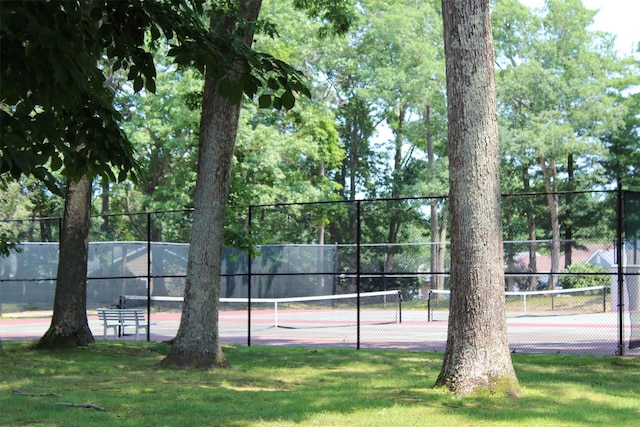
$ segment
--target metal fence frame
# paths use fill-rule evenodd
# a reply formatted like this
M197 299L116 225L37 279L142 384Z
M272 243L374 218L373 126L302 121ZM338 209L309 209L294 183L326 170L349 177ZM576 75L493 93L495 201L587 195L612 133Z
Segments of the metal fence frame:
M361 263L361 254L363 245L361 237L362 227L361 221L363 204L381 201L381 200L371 200L341 201L305 203L309 205L336 203L347 203L355 206L357 223L357 230L356 241L352 243L355 247L356 261L355 270L347 272L354 277L357 285L356 291L359 303L362 279L365 274L382 277L389 274L384 272L377 272L363 271ZM625 286L625 278L638 275L638 272L628 272L622 262L617 262L617 272L610 275L616 275L617 283L618 342L617 355L625 355L624 331L625 327L625 298L624 294ZM616 242L616 255L618 260L622 259L624 240L624 215L623 202L624 192L619 188L617 192L617 219ZM249 252L246 274L241 274L247 279L247 298L251 299L253 282L257 274L252 269L252 256ZM184 277L183 275L170 276L166 275L154 275L151 257L147 255L147 271L145 276L134 276L145 280L149 283L155 278ZM151 235L152 217L159 212L145 212L136 215L146 215L147 231L147 253L151 253L152 240ZM268 205L252 205L247 208L249 230L251 234L252 217L256 210ZM151 286L147 286L147 318L150 322L152 305ZM88 280L103 279L119 279L130 278L130 276L108 276L98 278L92 277ZM360 348L360 342L359 333L360 323L359 319L360 307L358 302L358 348ZM38 219L34 218L19 221L60 220L55 218ZM0 287L4 283L11 282L12 279L0 278ZM400 201L412 199L384 199L383 201ZM431 273L430 274L448 275L448 271ZM33 280L51 280L55 281L55 277L37 279ZM415 271L406 273L418 275L425 272ZM191 212L191 210L176 210L167 212ZM147 339L150 340L150 330L148 326L147 331ZM418 199L433 199L432 196ZM237 276L235 273L225 276ZM250 313L251 307L250 302L248 309ZM291 205L306 205L292 203ZM281 204L277 206L286 206L286 204ZM541 196L537 192L535 196ZM331 274L336 272L326 272Z

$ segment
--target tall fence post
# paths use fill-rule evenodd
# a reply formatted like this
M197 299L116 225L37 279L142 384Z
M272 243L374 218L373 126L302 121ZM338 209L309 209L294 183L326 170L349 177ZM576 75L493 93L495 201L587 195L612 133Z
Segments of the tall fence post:
M152 260L151 230L151 212L147 212L147 325L146 329L147 341L150 342L151 309L151 300Z
M623 195L622 184L620 180L618 180L617 195L617 246L616 244L617 260L618 300L618 324L619 328L618 333L618 356L624 356L624 336L623 332L624 328L624 294L623 290L624 282L623 253Z
M252 284L252 252L253 248L251 246L248 251L248 255L247 257L248 261L247 270L247 320L247 346L250 347L251 345L251 306ZM250 237L251 236L252 216L252 206L248 206L248 220L247 231Z
M356 236L356 278L357 300L357 349L360 349L361 325L361 303L360 299L361 287L361 205L360 201L356 201L356 227L357 231Z

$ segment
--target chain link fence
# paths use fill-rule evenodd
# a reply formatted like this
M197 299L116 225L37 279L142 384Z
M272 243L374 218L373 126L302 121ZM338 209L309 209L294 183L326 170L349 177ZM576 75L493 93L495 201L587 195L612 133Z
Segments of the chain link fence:
M248 240L260 243L254 248L225 248L222 268L220 334L238 342L273 344L287 342L309 345L343 345L361 348L400 348L444 350L448 312L450 249L447 237L447 201L445 197L249 206L246 218ZM515 351L538 352L556 351L601 354L627 354L636 352L640 292L638 271L637 192L587 192L553 194L560 207L558 223L550 222L549 197L545 194L503 196L505 281L509 339ZM161 332L161 314L179 313L185 283L192 210L99 216L92 218L88 267L87 310L125 305L147 307L156 332ZM55 289L60 219L41 218L4 221L0 225L19 237L21 250L0 261L0 311L4 317L17 312L51 310ZM342 300L315 298L349 294ZM288 317L297 320L287 326L283 321ZM281 321L273 325L275 313Z

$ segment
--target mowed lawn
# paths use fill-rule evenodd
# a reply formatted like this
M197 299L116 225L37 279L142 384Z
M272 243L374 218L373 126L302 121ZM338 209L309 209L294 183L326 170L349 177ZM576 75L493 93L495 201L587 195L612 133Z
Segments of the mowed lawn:
M437 353L323 348L255 347L225 346L224 351L232 368L200 371L158 369L158 363L168 351L168 344L159 343L100 341L86 348L52 351L33 351L28 348L33 343L4 341L5 354L0 357L0 424L16 426L305 426L640 426L640 358L513 354L513 358L522 389L519 397L483 395L464 399L453 397L445 390L433 387L441 366L442 354Z

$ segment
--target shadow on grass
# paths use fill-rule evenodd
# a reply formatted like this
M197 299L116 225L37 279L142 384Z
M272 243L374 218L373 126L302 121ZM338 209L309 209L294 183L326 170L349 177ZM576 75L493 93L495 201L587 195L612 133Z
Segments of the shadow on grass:
M522 397L518 399L490 396L456 399L443 390L433 388L442 360L442 354L398 351L255 347L223 347L232 368L205 371L161 370L156 367L169 348L166 344L131 342L106 342L75 350L33 351L24 343L7 343L0 367L0 404L5 420L10 424L48 423L52 425L226 425L231 426L304 424L337 425L472 425L480 422L491 425L632 425L637 422L640 409L640 359L551 355L514 355L514 364L523 388ZM53 406L50 397L27 398L11 394L13 388L28 392L56 392L66 401L93 402L107 408L106 412L75 411Z

